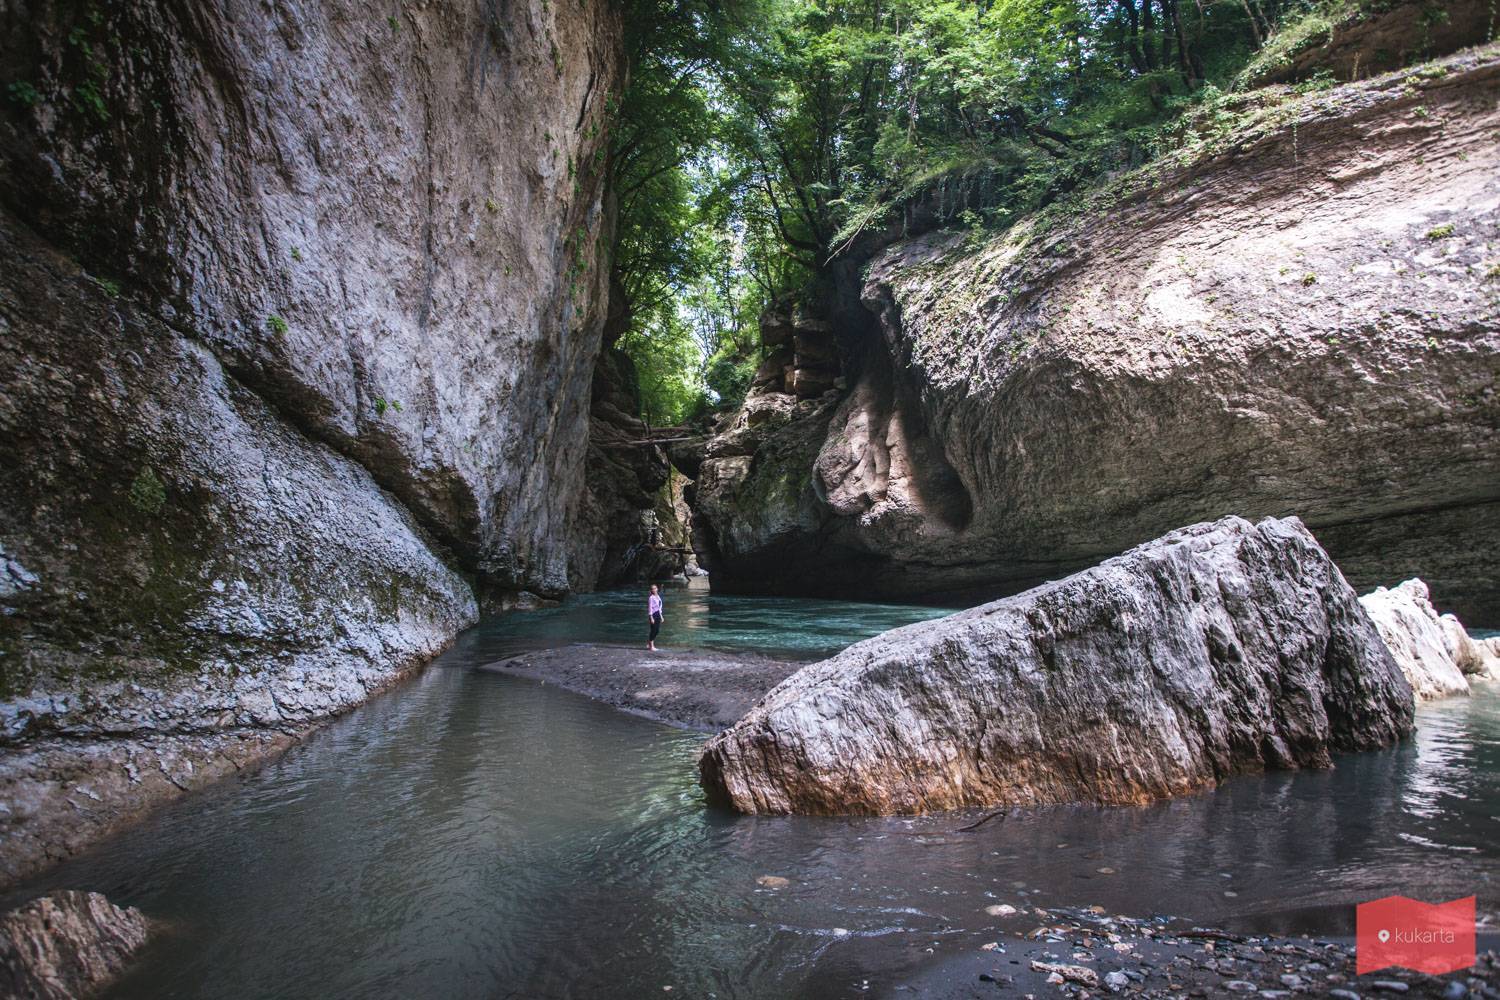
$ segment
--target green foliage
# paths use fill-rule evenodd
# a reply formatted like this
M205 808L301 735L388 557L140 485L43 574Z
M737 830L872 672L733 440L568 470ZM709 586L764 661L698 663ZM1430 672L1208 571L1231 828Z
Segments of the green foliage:
M131 484L128 495L129 501L138 511L150 515L158 514L166 503L166 487L150 466L143 466Z
M377 397L374 401L374 406L377 416L383 417L388 409L398 413L403 412L403 406L401 402L397 400L388 400L383 397Z
M612 282L624 307L621 344L637 362L647 405L662 415L689 412L693 391L708 403L739 398L760 356L755 319L767 303L790 293L816 300L833 285L842 259L856 260L916 227L961 226L975 238L1043 209L1036 231L1085 203L1082 194L1102 179L1175 150L1218 149L1260 121L1279 122L1287 101L1332 84L1326 73L1271 95L1235 93L1236 81L1301 51L1330 24L1389 0L1227 0L1189 5L1177 0L878 0L630 0L625 11L630 87L608 106L609 182L620 203Z
M7 95L12 102L30 108L40 101L40 95L34 86L26 81L16 81L7 85Z
M93 276L90 279L111 298L118 298L121 293L121 287L118 281L108 278Z
M107 123L110 118L110 113L102 96L92 81L86 81L73 88L72 97L74 106L81 112L92 115L101 123Z
M266 319L267 326L271 333L277 336L283 336L288 332L289 326L286 320L277 314L272 314Z
M304 260L304 256L300 248L293 246L290 254L293 260L297 262L301 262Z
M1451 223L1445 223L1432 228L1425 234L1428 241L1435 241L1451 237L1455 232L1455 226Z

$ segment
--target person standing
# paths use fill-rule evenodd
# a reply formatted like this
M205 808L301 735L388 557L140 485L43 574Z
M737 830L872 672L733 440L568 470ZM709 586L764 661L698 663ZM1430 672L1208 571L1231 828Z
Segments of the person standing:
M648 650L655 651L655 640L659 633L660 628L664 619L662 598L659 593L657 585L652 584L650 588L650 593L648 599L648 617L649 625Z

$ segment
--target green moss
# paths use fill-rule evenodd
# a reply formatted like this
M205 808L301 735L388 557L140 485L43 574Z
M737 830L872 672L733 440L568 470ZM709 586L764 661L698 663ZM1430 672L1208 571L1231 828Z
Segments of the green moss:
M138 511L153 516L160 513L166 502L167 497L164 483L149 466L143 466L133 481L128 494L130 502Z
M289 325L285 319L275 313L267 317L266 325L268 329L277 336L284 336L288 331Z
M1315 274L1311 272L1307 272L1301 279L1301 284L1308 286L1315 284L1317 282L1317 278Z
M1455 227L1453 223L1446 223L1431 228L1425 235L1429 241L1434 241L1447 238L1453 236L1455 232Z

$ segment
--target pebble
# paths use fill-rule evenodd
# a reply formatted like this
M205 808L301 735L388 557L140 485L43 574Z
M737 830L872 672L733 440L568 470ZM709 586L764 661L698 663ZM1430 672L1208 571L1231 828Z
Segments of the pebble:
M1443 994L1444 1000L1464 1000L1468 993L1467 987L1462 982L1456 981L1450 981L1445 989Z
M1406 993L1410 988L1408 984L1403 982L1391 980L1378 980L1371 984L1374 989L1400 993Z
M1333 998L1338 998L1338 1000L1361 1000L1359 994L1352 991L1341 989L1334 989L1329 991L1329 996Z
M986 907L984 912L991 916L1005 916L1012 915L1018 912L1016 907L1008 904L997 904Z
M1129 977L1124 973L1120 971L1113 971L1106 974L1104 978L1105 985L1113 992L1117 992L1122 989L1130 983Z
M1115 869L1111 867L1099 867L1095 870L1100 874L1104 874L1106 875L1115 874Z
M1224 985L1226 989L1235 992L1256 992L1257 988L1255 984L1244 980L1229 980Z
M757 878L756 883L766 888L778 889L786 887L790 885L790 880L784 877L769 875L762 875Z

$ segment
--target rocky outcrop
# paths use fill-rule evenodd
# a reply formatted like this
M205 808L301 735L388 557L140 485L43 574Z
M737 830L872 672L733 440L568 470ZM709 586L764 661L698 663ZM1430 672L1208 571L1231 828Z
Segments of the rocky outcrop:
M554 595L567 589L574 509L583 490L590 382L605 310L611 219L601 171L610 98L622 82L618 13L612 5L432 3L377 12L355 2L271 6L161 0L127 5L62 3L6 9L0 61L8 91L0 116L0 738L24 761L31 742L226 734L254 727L282 735L355 704L439 651L460 628L523 591Z
M1383 587L1361 597L1360 601L1419 700L1430 700L1471 693L1465 673L1477 673L1484 668L1482 663L1474 663L1475 669L1464 671L1459 666L1460 638L1468 643L1467 635L1453 616L1440 617L1430 601L1428 589L1421 579L1410 579L1391 589ZM1470 649L1462 647L1477 660Z
M1440 619L1445 631L1452 657L1459 669L1466 677L1484 680L1500 680L1500 638L1493 637L1478 639L1471 637L1458 619L1450 614L1443 614Z
M91 995L115 978L150 935L150 923L138 909L116 907L100 894L67 890L40 897L0 917L0 995L28 1000L73 1000Z
M1231 514L1302 516L1360 588L1422 573L1443 603L1476 624L1500 621L1494 540L1500 537L1500 152L1500 49L1492 46L1397 75L1305 94L1274 88L1227 102L1185 137L1182 151L996 236L938 233L893 247L870 264L862 295L878 328L839 327L848 390L795 404L757 390L727 429L708 443L698 490L704 562L720 588L847 592L850 581L886 596L1008 593L1096 562L1179 524Z
M968 806L1073 802L1138 803L1205 787L1241 771L1330 766L1332 753L1385 746L1413 730L1412 691L1339 570L1299 521L1226 519L1181 529L1083 573L946 618L893 630L793 675L703 750L699 767L710 796L741 811L763 813L909 813Z
M1412 63L1494 40L1497 16L1486 0L1448 0L1440 7L1422 2L1399 0L1395 2L1340 4L1313 11L1304 19L1294 19L1251 63L1244 76L1254 86L1303 80L1322 72L1344 81L1391 71Z

